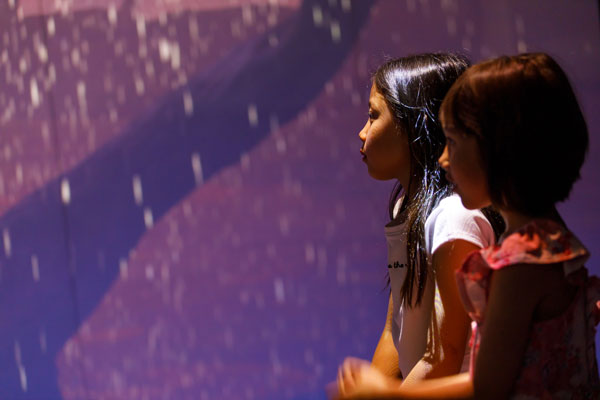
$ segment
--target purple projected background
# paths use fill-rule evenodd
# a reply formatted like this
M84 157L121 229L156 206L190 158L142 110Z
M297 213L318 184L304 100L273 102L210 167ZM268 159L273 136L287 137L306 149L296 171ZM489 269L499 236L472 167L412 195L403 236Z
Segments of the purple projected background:
M462 51L476 60L522 51L547 51L556 57L572 78L590 127L591 145L583 177L562 209L568 224L591 249L590 270L600 274L598 238L600 118L595 108L600 99L600 36L597 2L555 0L478 2L410 0L222 0L101 0L0 0L0 399L324 399L323 385L334 379L338 363L347 355L371 357L386 311L384 222L387 197L392 184L370 181L360 160L357 134L366 117L370 72L387 57L427 51Z

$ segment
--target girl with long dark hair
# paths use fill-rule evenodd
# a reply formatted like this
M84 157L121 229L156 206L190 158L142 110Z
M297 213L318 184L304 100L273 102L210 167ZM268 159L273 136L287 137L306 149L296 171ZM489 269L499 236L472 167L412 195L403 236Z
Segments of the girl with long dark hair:
M438 116L440 104L452 84L468 66L468 60L458 55L440 53L415 55L391 60L380 66L373 77L370 95L368 120L359 134L362 143L361 154L371 177L380 180L396 180L397 184L392 194L389 207L390 221L384 229L388 246L388 271L391 290L386 323L372 360L372 365L388 377L390 385L411 383L422 379L443 376L459 372L462 368L469 331L469 319L461 304L453 274L469 252L494 244L495 234L490 222L481 211L465 209L457 196L452 194L452 186L445 176L437 161L443 150L445 141ZM352 386L352 370L367 362L349 357L340 368L338 387L342 393Z
M352 387L340 394L342 398L376 398L579 399L600 399L600 381L595 349L595 331L600 318L600 279L589 275L584 265L590 255L585 247L568 228L556 208L556 204L566 199L579 176L588 145L588 130L578 102L565 73L551 57L541 52L489 60L471 67L455 83L444 100L441 113L447 145L439 162L455 185L465 207L473 209L493 204L505 220L506 228L498 244L473 253L466 259L456 275L459 291L473 324L471 360L469 373L428 380L409 387L387 385L384 374L363 365L342 378L353 381Z

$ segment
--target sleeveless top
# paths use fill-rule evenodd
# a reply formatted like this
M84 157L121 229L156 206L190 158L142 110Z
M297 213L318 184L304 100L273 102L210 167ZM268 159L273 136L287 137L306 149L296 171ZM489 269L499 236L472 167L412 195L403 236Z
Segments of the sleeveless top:
M600 278L588 276L584 263L589 257L589 253L578 239L563 226L548 220L536 220L508 236L500 245L492 246L469 255L461 269L457 273L457 283L466 309L473 321L472 327L470 372L472 376L485 318L485 312L492 274L494 270L517 264L524 268L532 264L549 264L562 263L566 279L578 289L569 307L557 317L533 323L524 355L521 368L512 390L511 398L520 399L600 399L600 384L595 349L595 336L596 326L600 320Z

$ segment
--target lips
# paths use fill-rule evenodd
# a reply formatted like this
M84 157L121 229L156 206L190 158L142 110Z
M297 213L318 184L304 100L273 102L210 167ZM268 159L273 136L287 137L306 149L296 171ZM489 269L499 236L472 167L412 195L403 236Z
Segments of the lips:
M363 149L361 147L360 152L360 153L362 157L363 162L365 159L366 161L366 155Z

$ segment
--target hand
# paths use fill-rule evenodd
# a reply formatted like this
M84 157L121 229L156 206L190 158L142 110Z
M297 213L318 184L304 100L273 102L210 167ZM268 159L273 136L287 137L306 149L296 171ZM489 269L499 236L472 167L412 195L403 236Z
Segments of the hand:
M371 366L370 362L365 360L350 357L345 359L338 372L337 384L337 388L329 387L328 393L331 399L351 399L368 398L383 392L392 387L398 386L401 382L386 376L377 369Z

